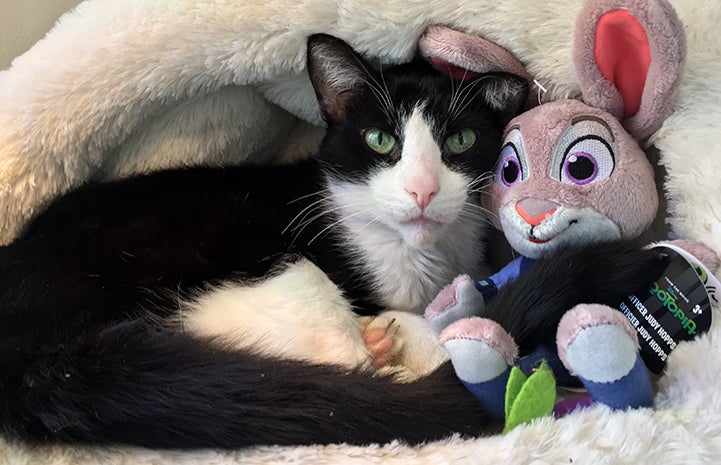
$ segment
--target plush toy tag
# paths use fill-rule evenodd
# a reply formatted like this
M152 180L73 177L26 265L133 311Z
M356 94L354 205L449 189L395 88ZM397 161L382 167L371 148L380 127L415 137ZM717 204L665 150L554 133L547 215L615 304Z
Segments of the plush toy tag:
M663 371L668 356L680 341L689 340L708 331L711 324L711 301L717 302L716 292L720 284L710 271L690 254L682 249L668 244L654 246L665 248L671 260L660 278L622 301L618 306L637 330L641 351L641 355L649 370L658 375Z

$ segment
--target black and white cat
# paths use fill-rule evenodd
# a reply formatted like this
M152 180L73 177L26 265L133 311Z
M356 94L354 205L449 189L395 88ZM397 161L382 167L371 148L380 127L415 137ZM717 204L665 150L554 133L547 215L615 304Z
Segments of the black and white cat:
M446 364L426 375L445 358L419 315L439 290L460 272L481 276L486 228L480 205L480 182L493 166L504 126L527 99L524 81L506 74L483 75L461 85L422 64L403 65L379 74L339 39L317 34L308 40L308 68L328 130L317 157L291 166L252 166L217 169L198 168L166 172L84 187L58 199L36 218L13 244L0 249L0 430L9 437L32 442L125 443L162 448L235 447L255 444L364 443L401 439L416 442L458 433L478 434L485 417ZM404 333L400 361L422 377L402 384L395 375L380 374L373 368L379 354L368 348L357 317L383 312ZM514 312L497 311L497 316L522 343L545 320L514 300Z

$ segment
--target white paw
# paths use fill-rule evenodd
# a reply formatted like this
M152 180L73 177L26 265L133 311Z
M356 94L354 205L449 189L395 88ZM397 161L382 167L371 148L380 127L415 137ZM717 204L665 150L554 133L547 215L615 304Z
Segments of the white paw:
M394 337L403 341L400 352L395 357L395 363L404 369L409 374L410 378L427 375L448 360L448 354L438 341L437 336L431 329L428 323L422 316L408 312L388 311L379 316L389 319L393 319L398 331Z

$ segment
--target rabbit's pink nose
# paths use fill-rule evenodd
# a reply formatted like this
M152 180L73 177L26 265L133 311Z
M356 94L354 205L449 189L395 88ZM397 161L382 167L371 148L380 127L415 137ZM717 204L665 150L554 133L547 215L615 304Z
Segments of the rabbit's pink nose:
M538 226L544 221L546 217L552 215L558 207L557 203L544 199L534 198L525 198L516 203L515 208L517 213L531 226Z

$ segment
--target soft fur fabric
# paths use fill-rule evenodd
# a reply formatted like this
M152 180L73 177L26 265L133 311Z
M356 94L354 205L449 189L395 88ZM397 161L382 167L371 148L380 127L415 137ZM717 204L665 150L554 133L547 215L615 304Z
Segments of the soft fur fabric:
M514 52L549 92L541 97L545 101L579 94L569 50L574 22L582 2L575 0L546 0L540 3L517 0L435 0L411 3L401 0L318 0L314 2L211 0L200 2L193 0L89 0L62 18L51 33L0 75L0 241L8 242L32 213L57 194L90 178L109 178L152 169L196 163L270 162L307 153L317 141L318 129L309 130L306 122L320 124L319 114L304 70L305 38L311 32L337 34L369 57L384 63L404 62L414 55L418 38L429 24L442 24L483 35ZM95 449L60 447L36 450L0 442L0 464L135 464L344 463L472 463L675 464L721 462L721 398L716 387L721 369L721 329L716 323L709 336L679 346L672 354L665 376L661 377L654 411L612 412L602 407L576 413L561 420L544 419L501 436L470 440L455 439L413 448L398 445L359 447L259 448L233 452L161 452L122 448ZM716 87L721 70L721 3L715 0L673 2L688 31L688 61L675 111L650 141L660 150L660 162L668 171L669 222L674 235L705 242L721 253L721 185L716 176L721 162L721 94ZM250 154L247 159L236 159L237 151Z

